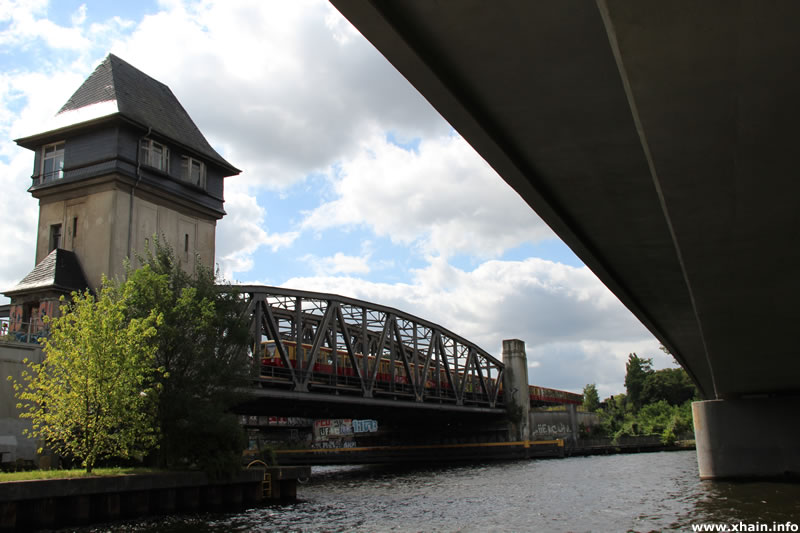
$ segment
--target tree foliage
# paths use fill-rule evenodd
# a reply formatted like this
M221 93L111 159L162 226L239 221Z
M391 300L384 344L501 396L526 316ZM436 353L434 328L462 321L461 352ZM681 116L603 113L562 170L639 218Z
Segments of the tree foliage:
M158 461L161 466L173 467L196 466L215 474L238 468L242 450L246 444L243 432L230 408L240 399L237 392L246 384L250 369L247 347L249 342L249 323L243 315L243 306L233 286L219 286L213 273L198 262L194 275L185 272L169 246L154 239L154 249L139 259L145 266L130 273L128 279L132 293L131 318L138 318L154 310L164 316L157 337L156 365L165 369L166 373L159 381L162 387L157 419L161 429Z
M644 405L638 413L638 429L641 434L659 434L664 444L673 444L678 437L693 431L693 426L690 400L678 405L672 405L663 399L656 402Z
M636 353L631 353L626 364L626 374L624 383L626 388L628 401L632 404L634 410L638 410L643 404L643 400L642 395L647 377L653 372L652 365L653 361L652 358L639 358Z
M653 403L661 401L665 401L670 405L680 405L697 397L697 390L685 370L681 368L668 368L655 371L647 375L642 389L641 396L642 405Z
M62 315L56 318L48 318L50 335L43 343L46 356L41 364L28 363L29 370L22 373L22 381L14 383L22 418L30 418L33 424L27 435L42 440L56 453L77 459L90 473L99 460L107 458L128 458L146 453L156 445L158 440L158 427L156 423L160 369L155 360L156 347L153 341L162 316L153 309L130 321L128 313L132 295L127 285L117 286L105 279L97 299L88 292L72 294L71 302L62 306Z
M583 390L583 406L590 412L594 412L598 409L599 405L599 396L595 384L591 383L586 385Z
M691 400L696 397L696 389L685 371L680 368L671 368L659 370L652 370L652 359L640 358L634 353L629 355L626 367L625 385L628 393L610 397L603 402L599 411L600 423L597 433L617 439L626 436L659 435L664 444L673 444L676 439L692 433L693 427L691 408Z

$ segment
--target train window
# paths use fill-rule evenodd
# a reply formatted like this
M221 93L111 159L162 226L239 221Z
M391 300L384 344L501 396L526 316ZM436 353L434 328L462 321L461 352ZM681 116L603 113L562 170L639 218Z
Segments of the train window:
M275 357L275 341L265 341L261 343L262 357Z

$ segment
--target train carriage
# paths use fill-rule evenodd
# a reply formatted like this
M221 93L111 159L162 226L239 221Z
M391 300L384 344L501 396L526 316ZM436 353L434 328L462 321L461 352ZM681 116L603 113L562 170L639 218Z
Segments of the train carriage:
M311 370L311 384L317 386L335 385L340 386L359 385L358 373L353 367L352 362L346 351L334 351L327 347L320 347L318 356ZM378 391L387 390L394 394L413 392L406 373L405 363L398 360L394 360L394 370L390 360L382 358L375 376L375 385ZM273 340L262 341L261 364L261 378L290 382L290 373L280 355ZM529 391L531 405L573 404L580 405L583 399L582 395L561 390L531 385ZM454 392L446 371L440 368L437 380L436 368L429 368L425 381L426 394L436 391L443 396L454 397ZM296 342L285 340L281 342L286 350L289 362L293 369L298 370L298 351ZM465 393L471 394L481 392L480 382L471 375L467 375L463 385ZM311 344L301 344L302 360L306 361L311 357L312 348ZM368 367L371 371L374 367L374 356L368 356ZM357 352L356 357L360 366L363 362L363 355ZM412 362L409 367L412 372L418 369ZM464 374L458 373L458 383L464 378ZM499 393L502 394L502 384Z

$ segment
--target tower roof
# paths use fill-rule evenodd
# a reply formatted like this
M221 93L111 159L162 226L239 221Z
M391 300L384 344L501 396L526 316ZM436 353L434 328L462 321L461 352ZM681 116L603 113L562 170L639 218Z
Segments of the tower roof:
M5 296L14 296L26 293L37 292L45 290L52 290L68 292L85 290L88 286L85 276L75 253L68 250L56 248L48 255L21 281L14 287L4 292Z
M116 115L120 115L168 139L184 145L234 173L240 172L217 153L205 138L168 86L154 79L113 54L109 54L63 106L55 117L48 131L70 128L89 121ZM16 141L24 146L26 140L41 136L36 135Z

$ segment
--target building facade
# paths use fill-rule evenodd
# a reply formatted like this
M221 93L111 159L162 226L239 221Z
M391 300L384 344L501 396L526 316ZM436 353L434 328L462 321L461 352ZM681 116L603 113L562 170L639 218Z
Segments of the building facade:
M37 322L59 295L87 287L93 290L99 289L103 277L124 279L127 259L136 267L136 256L147 251L154 236L169 243L182 267L193 272L198 262L209 268L214 267L216 222L224 216L224 178L240 173L213 149L169 88L114 55L109 55L77 90L42 132L16 140L19 145L34 151L32 182L28 191L39 200L39 216L34 270L18 285L4 293L11 298L10 329ZM53 253L69 258L56 263L52 257L48 264L60 266L61 271L43 269L42 263ZM59 277L73 281L67 286L60 286L55 279Z
M224 178L240 173L213 149L168 87L111 54L90 75L42 132L15 141L34 153L30 192L40 202L34 269L15 286L3 292L12 300L0 316L0 367L5 375L20 381L26 359L41 362L43 355L37 340L48 333L45 317L59 314L59 298L76 290L99 289L103 277L124 279L127 257L136 266L136 255L144 253L156 236L170 245L182 267L191 273L199 264L214 268L216 222L224 216ZM0 389L0 461L35 460L37 445L22 433L31 422L18 419L13 387L3 378Z

